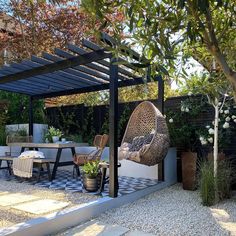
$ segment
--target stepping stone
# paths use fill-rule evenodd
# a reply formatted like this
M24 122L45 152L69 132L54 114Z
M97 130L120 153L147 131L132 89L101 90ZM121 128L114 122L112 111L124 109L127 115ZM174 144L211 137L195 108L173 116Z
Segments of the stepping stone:
M27 203L20 204L16 206L13 206L12 208L33 214L40 215L38 214L43 214L61 209L69 205L69 203L67 202L63 202L55 200L47 199L42 199L44 200L39 200Z
M102 222L92 220L82 225L80 225L71 229L68 230L60 234L57 235L60 236L121 236L128 232L129 230L128 228L122 227L118 225L112 225L106 224Z
M126 234L128 235L125 236L155 236L155 235L148 233L146 233L141 231L135 230L136 231L132 231Z
M38 197L31 195L27 195L19 193L14 193L16 194L8 194L0 195L0 206L10 206L18 204L24 202L35 200L39 198L40 197Z

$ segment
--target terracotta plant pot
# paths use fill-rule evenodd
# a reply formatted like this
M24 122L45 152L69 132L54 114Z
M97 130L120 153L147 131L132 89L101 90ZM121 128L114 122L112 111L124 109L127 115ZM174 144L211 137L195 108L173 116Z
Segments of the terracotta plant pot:
M186 190L195 190L196 188L196 178L197 160L197 153L189 152L183 152L181 153L182 167L182 179L183 189Z
M226 159L226 155L222 152L221 152L219 153L218 154L218 161L221 161ZM207 157L208 161L213 161L214 160L212 151L210 154L209 152Z

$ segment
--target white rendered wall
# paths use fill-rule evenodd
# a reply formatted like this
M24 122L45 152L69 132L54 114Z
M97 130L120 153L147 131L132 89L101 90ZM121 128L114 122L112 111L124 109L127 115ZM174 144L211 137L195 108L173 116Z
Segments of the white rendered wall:
M44 142L44 137L46 130L47 132L48 126L47 124L38 124L34 123L33 126L33 142L37 143ZM7 133L11 131L13 131L22 130L22 129L27 131L27 134L29 129L29 124L14 124L12 125L6 125L6 131Z

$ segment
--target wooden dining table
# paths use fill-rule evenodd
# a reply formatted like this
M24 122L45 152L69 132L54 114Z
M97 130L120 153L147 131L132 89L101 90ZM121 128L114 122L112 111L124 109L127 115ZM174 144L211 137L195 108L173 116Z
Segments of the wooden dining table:
M36 143L18 142L14 142L12 143L8 143L8 146L13 147L13 146L22 148L21 149L21 153L25 151L25 149L33 150L46 149L56 149L57 151L56 158L54 162L52 158L52 162L54 163L53 169L51 177L52 180L55 179L57 170L58 167L63 166L73 165L73 157L75 154L76 153L75 150L76 147L88 146L88 144L86 143L64 142L66 143L61 142L59 143ZM65 161L61 162L60 160L61 158L61 154L63 149L70 149L71 151L72 157L71 161Z

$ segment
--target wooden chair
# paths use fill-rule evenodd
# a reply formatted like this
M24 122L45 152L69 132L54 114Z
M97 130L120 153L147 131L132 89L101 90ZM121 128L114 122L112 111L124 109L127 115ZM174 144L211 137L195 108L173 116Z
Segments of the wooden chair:
M99 160L100 160L104 149L108 141L109 137L107 134L102 134L104 135L96 135L94 139L93 144L96 148L96 150L94 150L89 153L84 154L78 153L77 152L74 156L74 161L73 159L74 164L73 173L73 178L74 176L74 172L76 169L77 176L80 176L80 172L79 167L90 161Z

